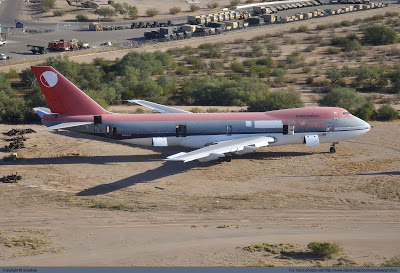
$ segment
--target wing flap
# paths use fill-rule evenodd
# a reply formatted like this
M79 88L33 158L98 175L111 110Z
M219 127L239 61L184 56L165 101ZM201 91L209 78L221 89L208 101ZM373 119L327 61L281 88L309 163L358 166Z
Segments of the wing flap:
M149 108L161 113L193 113L188 111L187 111L171 107L155 103L143 100L128 100L128 102L135 103Z
M40 130L53 130L69 128L76 127L84 125L89 125L94 123L92 122L64 122L66 123L62 123L52 126L42 129Z
M257 136L249 137L230 140L218 142L218 143L186 153L182 152L168 157L164 160L171 161L180 161L187 162L195 160L206 161L215 160L222 157L225 157L225 155L230 153L237 154L243 154L253 152L257 150L261 147L266 146L276 141L273 137Z

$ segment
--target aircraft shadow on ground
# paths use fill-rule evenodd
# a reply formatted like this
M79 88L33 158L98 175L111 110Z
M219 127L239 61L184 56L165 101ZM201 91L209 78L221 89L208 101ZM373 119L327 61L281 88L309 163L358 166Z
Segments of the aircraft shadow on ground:
M116 181L111 183L98 185L94 187L84 190L76 194L78 196L87 196L102 195L122 189L138 184L143 183L147 183L156 181L156 180L177 174L186 172L193 168L201 165L205 166L209 164L209 163L198 164L197 162L192 162L183 164L180 162L165 162L164 164L157 168L143 172L133 176Z

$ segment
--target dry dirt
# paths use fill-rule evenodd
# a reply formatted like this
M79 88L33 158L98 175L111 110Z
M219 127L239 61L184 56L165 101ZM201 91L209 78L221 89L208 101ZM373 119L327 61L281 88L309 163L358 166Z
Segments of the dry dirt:
M18 151L18 160L0 160L0 176L17 172L24 178L16 184L0 184L0 265L6 266L249 266L261 263L275 266L356 265L379 265L387 259L400 254L400 198L400 153L400 122L373 122L371 131L356 139L340 143L336 154L330 154L328 144L317 147L293 146L269 147L253 154L235 157L231 163L166 163L162 159L181 150L177 148L152 149L122 145L65 131L54 132L40 131L42 126L20 126L0 125L0 131L5 132L13 128L33 127L39 133L27 135L26 148ZM288 258L266 253L244 251L242 247L260 243L282 244L294 243L304 250L310 241L323 241L338 242L343 248L341 255L332 260L324 261L300 254ZM10 155L2 150L0 158Z

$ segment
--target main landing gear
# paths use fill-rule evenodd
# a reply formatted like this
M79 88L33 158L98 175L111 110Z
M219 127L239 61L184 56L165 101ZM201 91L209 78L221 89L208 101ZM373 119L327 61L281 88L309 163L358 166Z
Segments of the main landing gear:
M335 143L332 143L331 147L330 148L330 153L335 153L336 151Z

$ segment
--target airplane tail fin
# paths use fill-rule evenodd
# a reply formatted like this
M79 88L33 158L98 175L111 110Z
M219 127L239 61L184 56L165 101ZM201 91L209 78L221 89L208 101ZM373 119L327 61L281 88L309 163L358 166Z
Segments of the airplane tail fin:
M69 115L95 115L107 114L111 113L107 111L98 104L72 83L68 80L52 67L48 66L30 66L35 76L46 99L48 105L52 113L55 113Z

